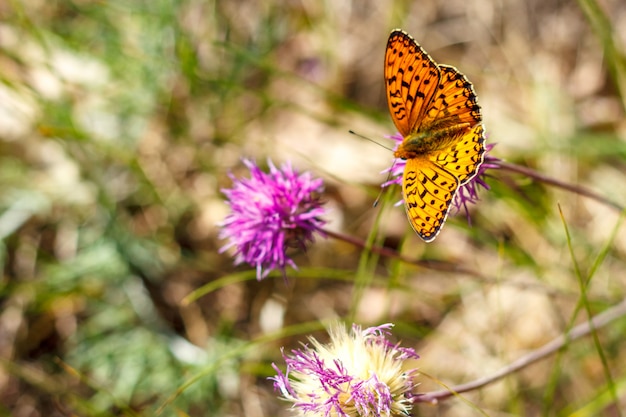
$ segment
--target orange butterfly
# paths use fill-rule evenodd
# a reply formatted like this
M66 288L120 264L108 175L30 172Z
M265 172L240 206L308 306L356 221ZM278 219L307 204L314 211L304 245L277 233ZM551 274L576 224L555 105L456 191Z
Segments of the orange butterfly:
M435 239L446 219L456 191L475 176L483 160L485 138L481 112L473 87L466 77L451 66L437 64L409 34L397 29L391 32L387 45L384 66L385 81L389 110L394 123L404 139L393 155L406 161L403 177L403 194L407 216L412 227L424 241L429 242Z

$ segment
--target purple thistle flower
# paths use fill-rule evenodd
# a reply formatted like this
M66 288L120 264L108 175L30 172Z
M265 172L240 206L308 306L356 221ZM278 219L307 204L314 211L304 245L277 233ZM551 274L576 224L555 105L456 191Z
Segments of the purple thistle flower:
M301 349L292 350L291 355L283 353L283 357L287 365L287 371L283 374L276 365L271 364L278 374L274 377L268 378L274 381L274 388L281 393L281 398L292 403L292 407L299 415L356 417L357 416L408 416L412 406L413 391L417 385L414 379L417 372L405 360L420 358L412 348L400 348L385 337L390 334L391 323L379 326L362 330L360 326L353 325L350 334L341 325L335 325L329 329L330 342L324 345L313 338L309 338L311 346L303 345Z
M489 169L496 169L500 167L496 164L500 159L492 156L488 153L494 148L495 144L490 143L485 145L485 151L483 163L480 166L476 175L468 182L458 189L452 201L452 205L456 211L455 214L464 209L469 223L471 224L468 207L467 203L475 204L479 201L478 192L479 186L490 191L490 186L485 182L486 172ZM398 158L394 160L393 166L383 171L383 173L387 173L391 172L392 179L382 184L381 187L387 187L393 184L397 184L402 185L402 177L406 161ZM387 137L397 142L393 148L394 152L404 139L399 133ZM404 201L400 200L396 205L400 205Z
M219 237L230 241L220 249L220 253L235 246L235 265L246 263L256 268L258 281L264 278L273 270L278 269L284 272L288 265L297 269L296 265L286 253L287 247L295 247L305 251L307 242L313 242L313 232L321 232L320 228L326 223L319 218L326 213L318 196L323 190L323 180L314 178L309 172L300 174L292 168L290 163L285 163L279 170L268 160L270 173L265 173L252 161L245 159L243 161L250 171L250 178L238 179L229 174L233 182L233 188L221 190L226 195L231 212L219 225L221 229Z

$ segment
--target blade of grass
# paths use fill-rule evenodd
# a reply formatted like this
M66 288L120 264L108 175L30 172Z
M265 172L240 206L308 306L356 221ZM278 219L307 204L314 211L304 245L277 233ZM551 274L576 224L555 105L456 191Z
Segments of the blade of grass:
M610 20L606 15L596 0L578 0L578 4L588 20L600 41L604 50L605 60L615 83L620 93L622 107L626 111L626 59L620 51L620 49L616 43L616 37Z
M593 315L587 291L592 277L590 273L587 277L583 277L580 267L575 255L570 233L562 208L559 203L558 208L564 229L567 243L575 274L579 284L580 294L580 299L571 317L568 327L572 326L575 319L580 308L584 307L587 314L587 322L590 327L592 338L596 351L601 362L609 393L612 397L614 404L619 404L619 400L616 388L604 350L592 321ZM553 397L555 389L545 391L551 396L544 404L547 408L550 404L554 404ZM592 269L594 273L599 265L600 259L604 259L605 254L603 250L600 255L596 260ZM618 227L614 228L613 239L621 221L621 215L620 217ZM548 415L547 409L544 409L544 415ZM619 410L617 415L622 416ZM560 368L556 365L555 369ZM608 241L612 242L613 238Z

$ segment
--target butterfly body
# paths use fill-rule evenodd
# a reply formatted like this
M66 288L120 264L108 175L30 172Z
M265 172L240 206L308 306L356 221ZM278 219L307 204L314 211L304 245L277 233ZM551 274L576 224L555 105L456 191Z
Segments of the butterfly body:
M394 153L395 158L408 159L415 158L421 155L427 154L430 152L436 152L444 150L454 143L467 132L467 124L440 129L435 131L428 131L412 133L405 137L403 142Z
M407 161L403 177L403 194L409 222L418 235L427 242L434 240L444 223L456 191L473 178L483 160L484 148L484 131L481 112L473 87L467 78L453 67L436 64L411 36L400 30L393 30L389 38L385 58L385 80L389 109L394 123L404 139L393 155Z

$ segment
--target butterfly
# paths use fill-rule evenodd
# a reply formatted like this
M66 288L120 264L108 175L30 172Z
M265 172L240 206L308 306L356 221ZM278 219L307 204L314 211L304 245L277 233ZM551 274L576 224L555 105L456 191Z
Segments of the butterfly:
M475 176L483 160L485 136L481 111L472 85L467 78L454 67L446 65L438 65L408 33L397 29L391 32L387 45L384 64L384 76L389 110L394 124L404 139L394 153L394 157L406 160L402 182L403 197L408 218L413 229L426 242L433 241L444 224L457 190Z

